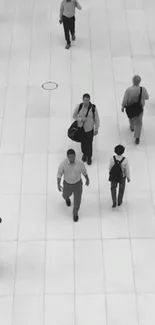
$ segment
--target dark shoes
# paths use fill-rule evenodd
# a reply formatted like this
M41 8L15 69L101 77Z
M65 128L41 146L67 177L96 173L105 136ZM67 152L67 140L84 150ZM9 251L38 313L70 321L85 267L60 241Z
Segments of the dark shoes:
M84 154L82 157L82 161L85 162L86 162L87 158Z
M2 223L2 219L0 217L0 223Z
M66 200L66 204L68 207L71 206L71 201L72 200L68 199Z
M71 44L66 44L66 45L65 49L69 49L71 46Z
M92 164L92 159L90 158L87 159L87 164L90 165Z
M76 34L72 35L72 39L74 42L76 38L75 35Z
M140 139L138 138L135 139L135 144L139 144L140 143Z
M116 208L116 203L113 203L112 208ZM123 202L118 202L118 206L120 206L122 203Z
M113 203L112 208L115 208L116 207L116 203Z
M77 222L79 218L78 215L79 214L74 214L73 216L74 222Z

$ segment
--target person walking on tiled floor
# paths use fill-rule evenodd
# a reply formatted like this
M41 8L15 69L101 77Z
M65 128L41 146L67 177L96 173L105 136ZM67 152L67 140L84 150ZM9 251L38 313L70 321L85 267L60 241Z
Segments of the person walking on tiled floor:
M61 2L60 11L60 15L59 20L60 24L63 23L65 38L67 43L65 48L68 49L71 47L70 34L71 32L72 40L75 41L75 8L77 8L80 10L82 9L80 4L79 4L77 0L64 0Z
M139 75L135 75L133 78L133 85L126 90L124 96L122 104L122 112L124 112L124 108L126 108L126 112L128 107L130 111L131 107L132 109L133 104L138 103L139 97L141 97L140 101L140 105L141 105L140 111L137 116L130 117L129 120L130 128L134 133L135 143L138 144L139 144L140 140L142 125L143 113L144 109L145 101L149 99L149 96L147 91L144 87L140 87L141 78Z
M83 162L87 162L88 165L91 165L92 161L93 149L93 139L98 133L99 128L100 124L98 111L95 105L93 105L90 101L90 95L88 94L84 94L83 97L83 101L80 105L79 103L74 111L73 118L78 121L78 125L79 127L83 126L84 128L84 135L83 139L81 143L81 150L83 154L82 158ZM87 114L88 111L88 116Z
M119 145L114 148L114 150L116 155L114 156L110 159L109 172L109 180L111 183L111 194L113 203L112 207L115 208L118 203L118 206L122 205L123 197L125 189L126 177L129 183L130 181L130 175L129 166L127 158L123 157L123 154L125 150L124 146L120 145ZM119 183L119 187L118 200L117 199L117 186Z
M89 178L84 163L81 161L76 159L76 154L74 150L70 148L67 152L67 157L60 165L58 169L57 178L58 191L64 190L62 195L66 202L67 206L71 205L70 195L74 194L74 198L73 217L75 222L79 221L78 220L78 212L80 207L83 188L83 184L82 182L81 175L82 173L85 178L87 187L89 184ZM61 180L62 176L64 177L63 184L63 189L61 186Z

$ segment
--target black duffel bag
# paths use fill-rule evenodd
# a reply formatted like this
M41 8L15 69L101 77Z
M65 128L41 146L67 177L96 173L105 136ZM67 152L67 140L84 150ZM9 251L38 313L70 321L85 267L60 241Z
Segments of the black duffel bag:
M84 122L82 127L80 127L78 125L78 121L74 121L71 125L69 129L68 130L67 134L69 138L73 141L78 142L82 142L82 139L83 141L85 130L84 132ZM87 118L90 108L91 110L92 105L91 103L90 103L85 117Z
M138 116L143 112L143 108L141 104L142 86L141 88L140 86L140 92L139 99L137 103L134 103L124 108L126 108L126 113L129 119L133 118L134 117Z

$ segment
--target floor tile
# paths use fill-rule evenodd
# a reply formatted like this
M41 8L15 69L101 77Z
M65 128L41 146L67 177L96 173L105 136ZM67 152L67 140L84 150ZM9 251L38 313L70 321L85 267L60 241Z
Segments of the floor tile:
M0 287L0 296L11 295L13 295L14 290L14 286L16 267L16 261L17 243L15 242L2 242L0 243L1 251L0 263L1 267L0 274L1 278Z
M21 212L19 226L19 236L20 240L43 240L45 239L46 219L46 196L40 195L23 195L21 198Z
M130 248L130 244L129 240L119 239L121 240L104 240L103 245L104 257L105 271L106 287L106 291L109 293L133 293L134 291L134 283L132 267L132 261Z
M65 324L72 325L74 322L74 300L72 295L47 295L45 298L45 325L49 325L53 324L58 325L67 325ZM61 313L60 311L61 309Z
M43 297L41 296L16 296L14 301L13 320L13 325L18 325L22 323L24 325L28 324L31 325L35 324L42 325L43 325Z
M27 119L26 124L25 146L25 152L28 153L47 153L48 149L49 129L49 123L48 119L42 119L30 118L32 119Z
M25 295L42 295L44 291L44 271L45 265L44 267L45 259L45 246L44 242L40 241L36 242L32 241L28 242L21 242L18 244L17 267L16 271L15 292L16 294Z
M106 325L106 316L105 299L104 295L100 295L94 294L96 295L78 295L76 296L75 305L76 323L79 325L83 325L87 323L92 324L96 323Z
M22 167L22 157L19 155L0 155L0 194L19 194L21 190L21 185Z
M128 295L124 294L119 294L115 295L111 294L113 295L107 295L107 323L110 325L115 324L126 325L130 325L131 323L134 325L138 325L137 308L135 295L129 294Z
M46 155L35 154L33 155L25 155L23 167L22 189L23 194L33 194L31 193L40 194L45 194L46 192L46 178L47 168Z
M103 269L102 248L101 241L94 240L84 241L80 240L82 241L76 241L75 244L75 279L76 293L90 294L93 293L99 294L100 293L104 293L104 276ZM90 256L90 252L91 250L91 254Z
M59 294L73 294L74 292L74 255L73 245L72 241L66 241L68 242L62 241L55 241L47 243L46 262L46 293Z
M133 241L132 239L132 251L133 257L134 273L135 279L136 291L139 293L155 293L155 280L154 276L155 270L155 264L154 259L152 259L153 254L154 256L155 246L155 240L153 239L142 239L138 240L134 239Z
M5 325L9 325L11 324L12 314L13 300L14 299L10 296L6 297L0 297L0 318L1 324Z

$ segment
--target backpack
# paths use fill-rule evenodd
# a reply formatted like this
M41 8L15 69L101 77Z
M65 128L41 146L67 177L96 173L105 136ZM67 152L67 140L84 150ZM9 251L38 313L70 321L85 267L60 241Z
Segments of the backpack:
M125 157L122 158L121 161L116 160L116 158L117 157L113 156L115 164L114 165L111 169L109 173L109 181L112 182L120 183L121 182L123 177L123 173L121 165L122 162L124 161Z
M94 104L90 104L92 105L92 108L93 118L95 122L95 105ZM82 102L79 106L78 111L78 115L81 110L83 105L83 104Z

